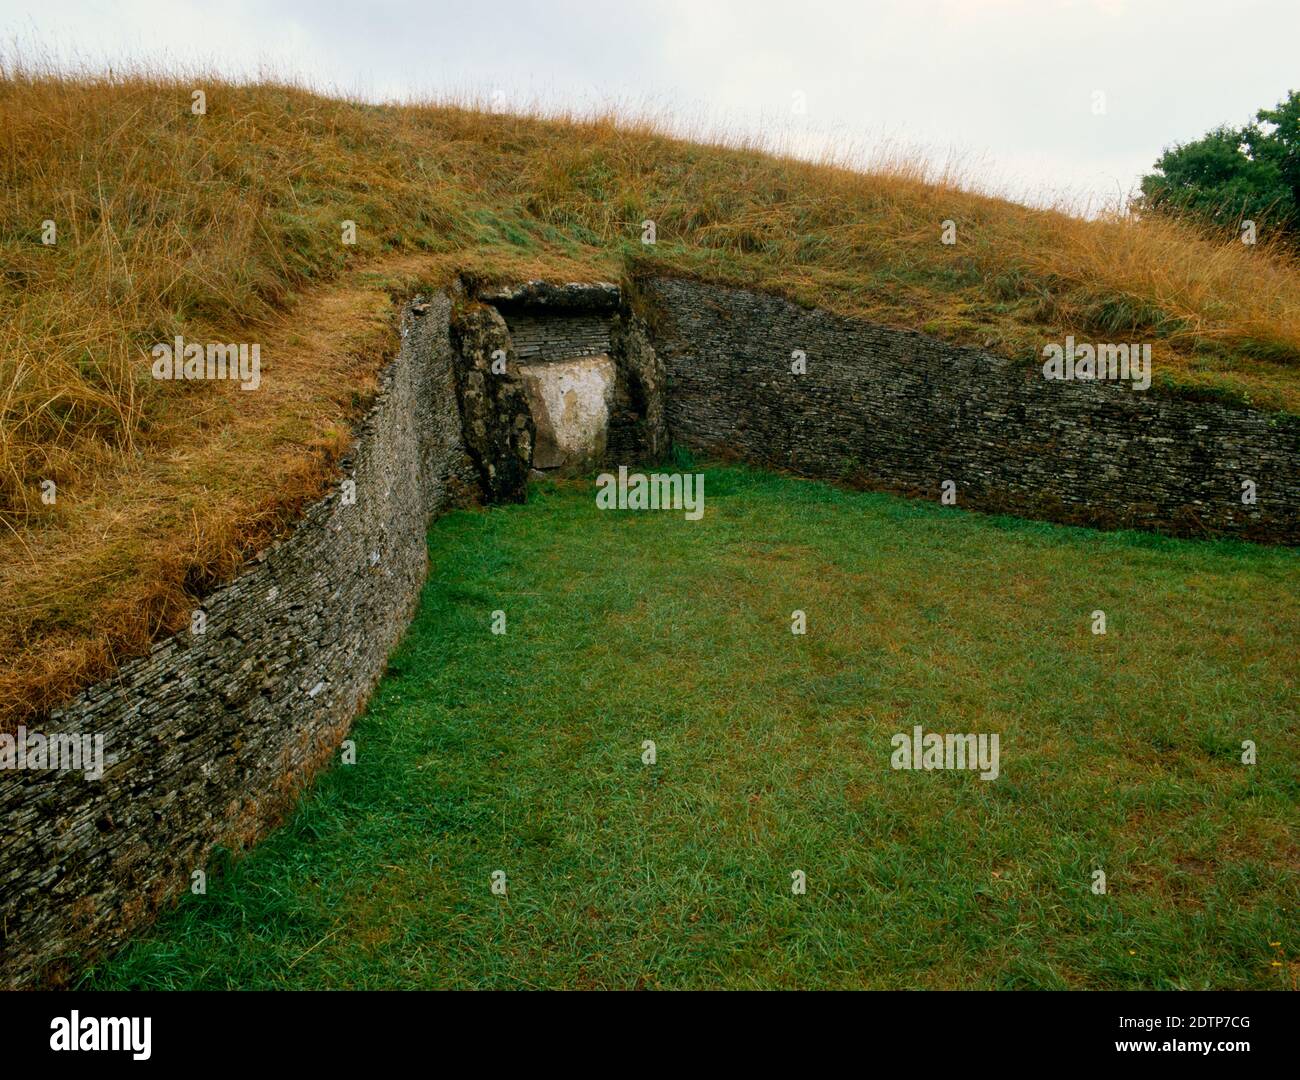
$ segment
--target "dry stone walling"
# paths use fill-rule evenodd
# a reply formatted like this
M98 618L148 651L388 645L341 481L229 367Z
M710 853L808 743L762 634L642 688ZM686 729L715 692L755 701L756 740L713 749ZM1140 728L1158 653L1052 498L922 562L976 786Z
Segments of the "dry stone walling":
M1286 545L1300 542L1300 418L1243 406L1197 401L1104 381L1046 381L1040 368L924 336L800 306L780 297L653 275L632 282L631 305L652 328L656 358L666 376L663 399L673 440L705 455L728 455L762 465L940 501L945 482L953 484L957 506L1104 528L1145 528L1189 537L1230 536ZM791 355L802 354L805 374L792 374Z
M800 307L777 297L650 275L618 286L532 283L508 289L463 289L407 306L399 353L388 365L334 490L309 508L292 533L252 560L236 580L203 598L206 631L173 635L41 722L44 735L103 735L108 764L98 781L65 772L0 770L0 817L7 831L0 868L0 985L64 982L96 955L117 945L187 887L217 846L244 848L281 820L306 782L332 758L412 616L427 569L427 529L434 514L468 500L522 501L532 469L576 470L662 460L672 439L693 450L936 499L945 480L955 481L959 505L1064 521L1296 543L1300 535L1300 421L1243 407L1178 400L1100 383L1049 383L1007 360L920 336ZM1238 496L1246 477L1258 488L1258 503L1246 506ZM793 374L788 359L796 350L807 358L805 374Z

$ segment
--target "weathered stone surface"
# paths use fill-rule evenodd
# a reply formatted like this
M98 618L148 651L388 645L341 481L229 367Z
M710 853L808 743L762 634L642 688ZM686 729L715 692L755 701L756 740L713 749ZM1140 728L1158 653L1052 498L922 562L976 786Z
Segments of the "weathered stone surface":
M479 472L481 487L490 502L523 502L525 497L528 473L532 459L535 425L519 373L519 367L505 322L496 310L484 304L458 305L452 321L452 335L458 361L456 365L457 386L465 445Z
M655 331L655 349L667 375L667 419L674 440L701 452L734 455L760 464L938 499L945 479L956 482L958 506L1103 527L1139 527L1190 536L1225 535L1292 544L1300 541L1300 419L1246 408L1166 398L1110 382L1048 382L1037 368L1026 370L1008 360L913 333L803 308L774 296L653 277L637 285ZM1246 478L1256 483L1258 503L1243 505L1241 484ZM791 374L792 351L807 353L807 375Z
M656 462L667 456L670 441L665 403L665 371L651 343L648 329L643 321L628 311L615 317L611 327L611 349L618 367L614 409L610 423L609 452L613 463Z
M521 307L552 313L582 311L604 311L612 314L621 303L621 290L617 284L608 282L583 283L577 282L559 284L543 281L531 281L520 284L492 287L476 291L476 298L500 308Z
M521 372L531 412L536 424L536 441L532 464L538 469L580 472L604 462L616 374L615 365L607 354L524 366Z
M620 313L621 289L609 283L550 285L541 281L477 292L477 297L497 308L505 320L513 349L512 359L517 359L526 380L532 365L604 355L614 359L615 377L608 405L609 416L605 444L610 462L659 461L668 450L667 422L663 406L663 369L656 359L645 324L627 312ZM555 441L553 421L535 393L530 398L540 443L534 454L534 466L551 469L568 457ZM596 456L586 451L581 457L597 465Z

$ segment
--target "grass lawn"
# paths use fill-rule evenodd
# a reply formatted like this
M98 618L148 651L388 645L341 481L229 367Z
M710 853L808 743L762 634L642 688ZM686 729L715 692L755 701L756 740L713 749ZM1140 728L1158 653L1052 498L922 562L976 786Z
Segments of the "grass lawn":
M189 896L147 936L86 976L87 987L744 987L1295 988L1300 969L1295 953L1300 556L1294 551L1024 523L730 467L707 469L704 514L597 510L591 481L537 486L527 506L450 514L430 530L432 568L417 618L354 732L358 762L324 774L289 823L248 856L210 871L207 896ZM924 731L999 734L1001 775L891 769L892 735ZM1258 764L1240 763L1245 739L1258 745ZM806 612L807 634L790 632L794 610ZM1093 611L1106 612L1107 634L1092 634ZM495 870L506 873L506 896L490 890ZM490 632L496 609L506 612L506 634ZM642 764L644 741L656 743L657 763ZM1106 873L1107 894L1091 891L1096 869ZM793 871L805 872L806 894L792 893Z

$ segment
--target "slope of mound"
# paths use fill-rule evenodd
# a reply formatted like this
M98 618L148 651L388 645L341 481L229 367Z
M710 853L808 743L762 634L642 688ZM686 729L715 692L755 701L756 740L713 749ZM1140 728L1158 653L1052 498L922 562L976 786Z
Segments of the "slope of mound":
M1300 412L1300 273L1266 249L1212 245L1173 221L1083 220L982 195L910 162L867 173L781 158L752 149L687 143L615 118L555 119L498 115L456 106L377 107L278 85L234 86L213 78L57 78L11 70L0 74L0 260L5 271L0 296L0 520L5 524L0 617L0 721L41 712L187 620L195 597L281 528L326 480L393 338L391 297L465 273L499 279L616 279L628 255L709 281L740 284L1031 361L1047 340L1151 341L1157 387ZM259 390L151 379L150 348L176 338L260 344L263 376Z

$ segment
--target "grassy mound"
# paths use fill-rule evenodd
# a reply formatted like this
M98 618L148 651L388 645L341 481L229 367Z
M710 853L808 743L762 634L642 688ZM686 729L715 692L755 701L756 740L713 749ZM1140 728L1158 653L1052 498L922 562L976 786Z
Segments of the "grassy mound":
M1020 523L727 467L706 472L704 517L596 510L591 483L537 490L527 506L448 515L431 529L432 574L412 628L354 733L358 761L325 773L290 823L87 979L95 987L1199 987L1287 987L1297 975L1279 943L1297 901L1293 831L1298 556L1295 552ZM927 731L1000 733L1000 775L891 769L891 737L918 724ZM1241 740L1257 741L1259 764L1240 764ZM490 892L493 871L506 871L507 897ZM1091 634L1093 610L1107 612L1107 634ZM807 635L791 634L793 610L806 612ZM792 871L805 871L807 894L792 895ZM1107 874L1107 895L1091 892L1095 869ZM496 609L506 612L506 634L490 632ZM656 764L642 764L644 741L656 742Z
M392 342L391 297L466 272L485 278L618 278L627 256L646 257L642 222L655 222L654 261L676 272L761 289L1027 359L1068 332L1087 340L1153 340L1156 379L1174 392L1199 392L1300 412L1300 272L1275 251L1209 243L1173 221L1087 220L989 198L913 161L884 162L871 174L768 155L753 148L675 141L645 125L606 118L513 117L457 106L374 106L280 85L235 86L213 77L58 77L12 68L0 72L0 527L4 548L0 566L0 725L40 712L188 620L195 596L277 532L322 486ZM190 339L261 343L264 381L256 394L211 384L159 383L149 377L149 347L180 334ZM956 224L956 244L940 243L943 221ZM343 244L342 222L356 222L356 244ZM193 91L203 90L207 112L193 113ZM56 484L56 502L41 501L44 482Z

